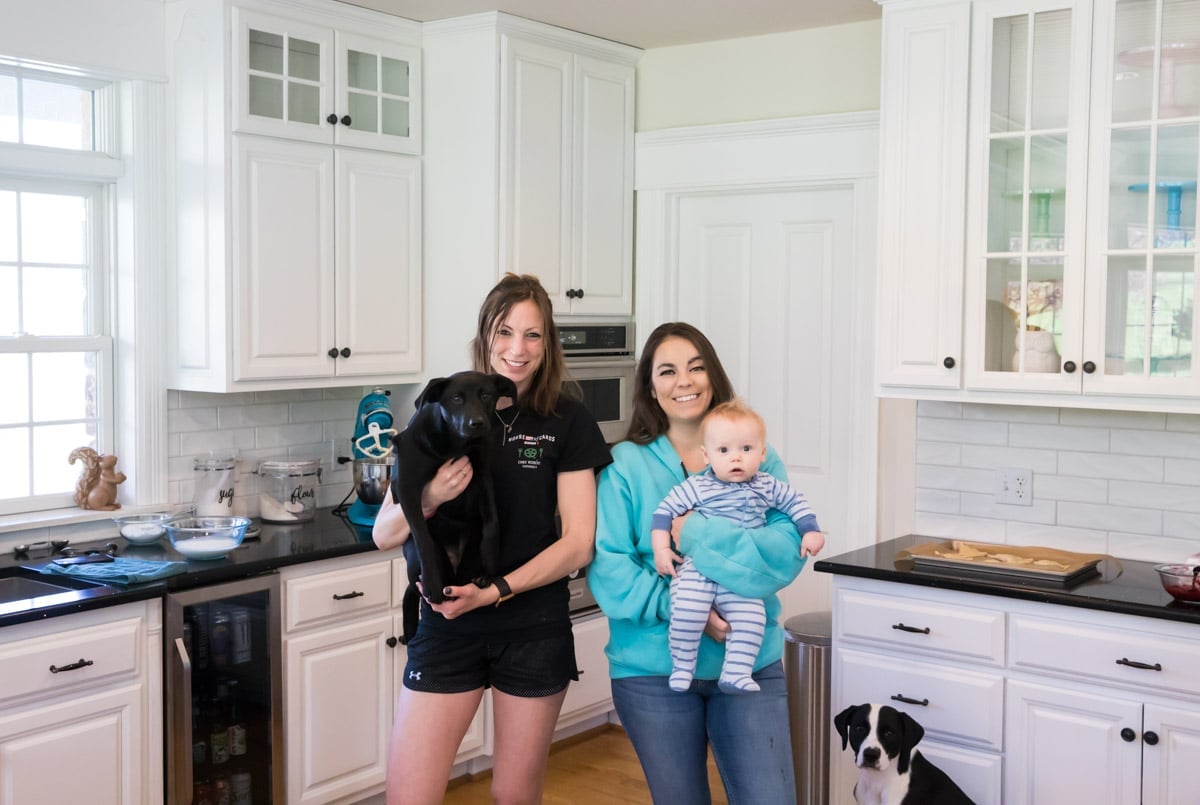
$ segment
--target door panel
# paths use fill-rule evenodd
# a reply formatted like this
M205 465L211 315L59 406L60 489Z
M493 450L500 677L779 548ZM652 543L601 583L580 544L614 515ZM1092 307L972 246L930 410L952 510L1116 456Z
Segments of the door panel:
M811 503L825 532L846 534L852 465L851 400L854 393L853 376L854 190L841 187L685 196L680 199L678 239L678 317L699 327L713 342L738 393L767 421L768 440L788 466L790 480ZM784 612L809 610L808 601L819 601L827 586L808 570L784 595Z

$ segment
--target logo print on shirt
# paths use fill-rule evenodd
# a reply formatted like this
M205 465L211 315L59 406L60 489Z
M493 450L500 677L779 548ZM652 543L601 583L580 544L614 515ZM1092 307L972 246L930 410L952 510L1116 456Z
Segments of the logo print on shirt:
M410 680L411 679L416 681L420 681L422 672L418 671L410 671L408 676Z

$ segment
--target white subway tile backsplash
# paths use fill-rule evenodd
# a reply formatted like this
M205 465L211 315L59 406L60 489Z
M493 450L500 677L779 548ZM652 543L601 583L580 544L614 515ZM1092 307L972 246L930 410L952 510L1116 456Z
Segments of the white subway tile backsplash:
M329 420L346 420L353 427L353 421L357 411L357 404L359 397L352 398L327 399L312 401L299 401L290 404L290 422L323 422ZM395 414L398 420L399 414Z
M1163 484L1154 484L1126 481L1112 481L1109 487L1109 502L1117 505L1136 506L1184 512L1200 512L1200 498L1195 487Z
M1182 432L1200 432L1200 414L1167 414L1167 429Z
M976 420L1001 421L1019 423L1031 423L1054 424L1059 423L1059 410L1052 408L1042 408L1002 405L974 404L964 404L962 413L963 419Z
M180 447L181 454L188 455L200 455L216 449L231 448L239 451L253 449L255 445L255 430L248 428L206 431L181 434Z
M956 442L967 444L1002 445L1007 443L1009 424L1002 422L970 421L933 418L918 416L917 427L917 440Z
M914 527L915 533L935 537L964 539L981 542L1005 543L1005 522L1001 520L921 512L915 514Z
M168 424L169 432L173 433L214 430L218 428L218 409L214 406L196 408L176 409L168 410Z
M1164 512L1163 529L1164 536L1188 540L1195 544L1193 552L1200 552L1200 514L1193 512L1180 512L1169 511Z
M916 460L918 465L934 465L955 466L960 464L962 449L960 445L946 442L918 442L916 449Z
M1178 431L1152 432L1117 429L1112 429L1110 451L1115 454L1124 454L1151 455L1169 457L1192 458L1200 454L1200 433L1183 433Z
M960 510L960 494L956 492L923 489L918 487L915 491L917 506L923 512L936 512L952 514L957 514Z
M1200 460L1169 458L1165 460L1165 470L1163 480L1169 483L1187 484L1194 486L1200 486Z
M243 405L233 406L222 406L217 409L220 429L228 429L286 424L288 420L288 405L284 403L270 404Z
M998 483L995 472L991 470L922 465L916 467L915 480L917 487L932 490L939 489L970 492L992 493L996 490Z
M961 497L961 511L964 515L989 518L1005 521L1029 522L1051 524L1055 523L1055 501L1034 499L1031 506L997 503L993 494L963 493Z
M1138 534L1110 533L1108 554L1118 557L1133 560L1160 563L1182 561L1200 548L1200 543L1160 536Z
M1150 508L1141 508L1069 502L1064 501L1057 504L1057 524L1085 528L1148 534L1160 534L1162 529L1162 511Z
M1164 459L1160 457L1152 457L1059 451L1058 456L1058 473L1065 476L1104 478L1118 480L1133 480L1156 481L1163 480Z
M920 400L917 404L917 417L924 417L947 418L962 418L964 405L960 403Z
M1057 472L1058 455L1056 451L1045 449L1011 448L1007 447L987 447L975 445L962 445L961 463L965 467L976 467L988 469L1007 468L1023 468L1030 469L1037 473L1052 473Z
M1043 425L1015 423L1010 426L1009 437L1009 445L1016 447L1025 447L1078 450L1107 451L1109 439L1109 430L1101 428L1072 427L1056 425Z
M323 440L324 429L320 423L304 423L287 425L256 428L256 446L262 448L285 448L289 445L305 443L315 443Z
M1035 499L1049 498L1053 500L1098 503L1114 502L1108 499L1109 481L1102 479L1072 477L1061 475L1035 474L1033 481L1033 494Z
M1059 422L1064 425L1085 427L1163 430L1166 425L1166 415L1162 413L1114 411L1087 409L1061 409Z

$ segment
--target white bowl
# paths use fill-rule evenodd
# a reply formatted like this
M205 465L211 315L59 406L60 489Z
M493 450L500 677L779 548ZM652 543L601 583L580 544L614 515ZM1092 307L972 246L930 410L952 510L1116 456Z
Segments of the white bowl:
M149 514L139 514L125 515L113 518L114 522L118 525L120 534L130 543L136 545L148 545L159 541L165 532L164 524L173 517L168 513L151 513Z
M163 526L174 549L188 559L210 560L223 558L242 543L247 528L251 522L250 518L230 516L183 516L169 520Z

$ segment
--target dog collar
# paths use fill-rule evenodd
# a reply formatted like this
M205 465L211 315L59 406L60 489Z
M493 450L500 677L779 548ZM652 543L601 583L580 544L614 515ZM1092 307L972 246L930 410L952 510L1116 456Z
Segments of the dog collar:
M494 606L498 607L501 603L510 599L515 595L508 583L503 577L497 577L492 581L501 595Z

